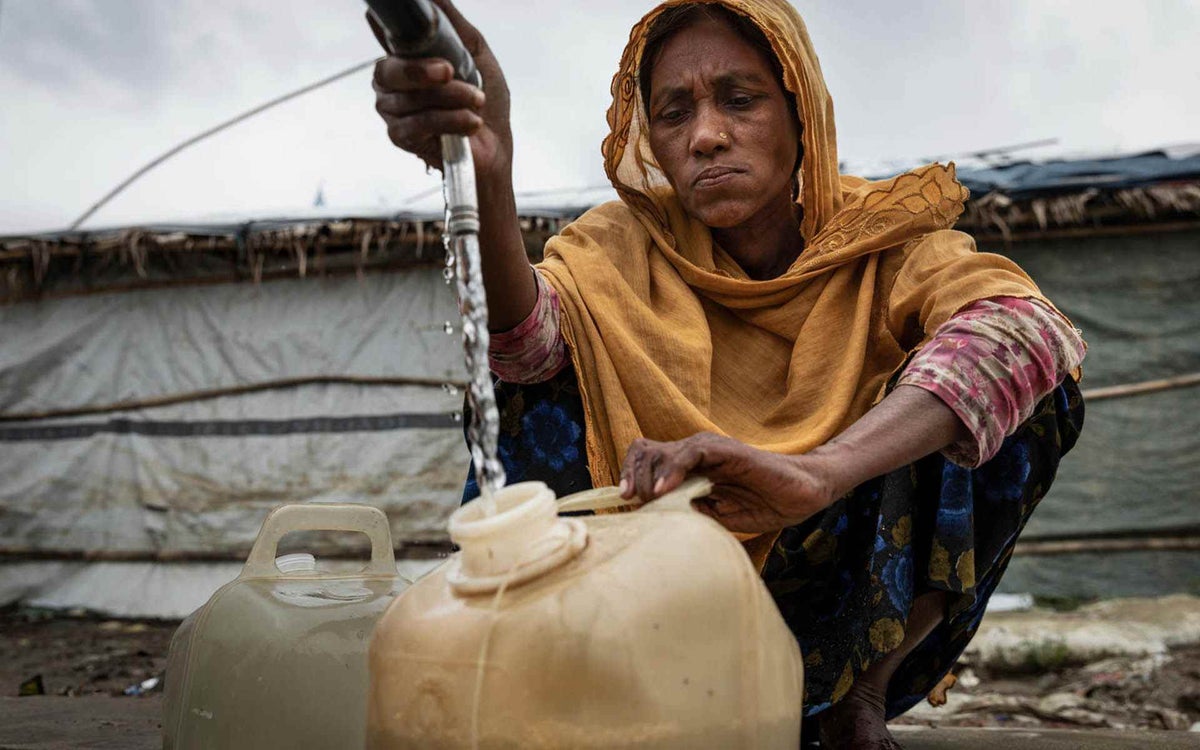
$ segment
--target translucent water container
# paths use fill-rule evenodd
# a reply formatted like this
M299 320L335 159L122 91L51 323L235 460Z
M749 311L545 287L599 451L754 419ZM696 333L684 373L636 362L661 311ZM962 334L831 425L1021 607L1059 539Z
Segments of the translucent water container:
M522 483L505 488L496 496L497 514L488 517L480 501L462 507L450 520L450 533L462 550L399 597L378 624L371 644L367 747L376 750L408 748L774 748L794 750L799 742L803 684L801 651L739 542L718 524L691 508L691 500L710 491L707 480L691 480L677 491L634 512L577 518L558 517L557 512L622 505L616 489L595 490L557 502L543 483Z
M264 523L242 572L181 624L170 645L165 687L164 748L191 750L361 748L364 742L367 688L367 649L372 629L389 604L409 585L397 574L387 518L380 510L360 504L287 505L273 511ZM307 553L276 557L278 542L287 534L298 531L343 531L364 533L371 541L370 562L329 569Z

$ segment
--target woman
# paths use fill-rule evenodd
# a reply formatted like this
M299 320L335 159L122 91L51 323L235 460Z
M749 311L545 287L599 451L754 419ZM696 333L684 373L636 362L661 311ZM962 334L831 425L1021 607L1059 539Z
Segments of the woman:
M542 478L560 493L619 483L625 497L650 501L695 472L712 478L716 489L698 506L743 539L806 655L806 713L826 747L896 747L884 720L909 708L939 681L971 638L1020 531L1078 433L1083 413L1073 376L1085 351L1077 333L1018 267L1000 256L976 253L969 237L951 230L967 196L950 167L932 165L877 184L839 174L830 97L802 21L786 0L668 0L635 25L615 79L603 157L621 200L592 209L547 244L544 263L529 271L513 204L508 96L501 71L481 36L448 4L443 5L483 72L486 94L454 80L445 61L385 59L376 68L377 107L395 144L438 165L437 135L470 134L479 183L485 282L505 421L500 448L511 480Z

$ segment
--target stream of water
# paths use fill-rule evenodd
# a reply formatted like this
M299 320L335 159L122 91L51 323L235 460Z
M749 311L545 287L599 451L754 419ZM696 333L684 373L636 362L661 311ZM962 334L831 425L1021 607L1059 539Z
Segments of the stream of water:
M488 359L489 342L487 301L483 282L479 238L480 221L473 160L468 139L462 136L444 135L441 139L443 161L445 212L443 235L446 263L443 274L446 281L455 280L462 323L462 337L467 373L467 403L472 414L467 429L467 438L486 516L496 513L494 494L506 484L505 471L498 458L499 415ZM453 324L446 323L447 334L453 332Z
M489 335L487 324L487 302L481 274L481 262L478 238L474 233L455 236L446 235L447 268L455 278L462 321L462 339L468 379L467 398L471 416L467 429L467 438L485 512L489 515L495 514L494 493L504 486L506 479L505 472L497 454L499 416L488 360Z

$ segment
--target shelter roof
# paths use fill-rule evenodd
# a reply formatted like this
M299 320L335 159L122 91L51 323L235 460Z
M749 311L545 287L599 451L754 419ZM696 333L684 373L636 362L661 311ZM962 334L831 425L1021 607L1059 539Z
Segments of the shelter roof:
M1200 179L1200 145L1182 154L1179 149L1166 149L1130 155L1104 158L1060 159L1041 162L1013 162L991 166L983 165L964 168L959 173L960 180L977 196L1001 191L1013 199L1037 195L1066 193L1091 189L1118 189L1142 187L1177 181Z
M360 273L442 263L442 212L433 203L398 212L301 209L280 217L246 215L87 230L0 236L0 303L44 297L167 285L262 280L274 277ZM1040 161L967 159L959 164L959 177L973 195L958 226L984 242L1200 228L1200 143L1122 155L1062 157ZM546 239L589 208L616 196L607 185L573 190L528 194L517 203L522 230L530 257L539 258ZM893 173L910 165L892 164L886 170ZM872 175L870 168L851 170Z

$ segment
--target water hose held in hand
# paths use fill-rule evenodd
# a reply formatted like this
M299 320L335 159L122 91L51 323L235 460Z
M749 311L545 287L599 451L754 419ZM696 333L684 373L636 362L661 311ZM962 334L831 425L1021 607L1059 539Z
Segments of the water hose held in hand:
M409 58L421 58L432 57L445 59L450 62L455 72L455 77L477 87L482 87L482 79L473 59L466 49L452 25L441 9L427 0L366 0L373 18L385 32L390 51L397 56Z
M450 62L457 78L478 87L482 87L482 78L472 58L444 12L428 0L366 0L371 15L384 33L389 51L394 55L407 58L442 58ZM472 156L466 135L442 135L441 140L444 170L444 189L447 200L447 220L446 233L451 237L479 233L478 205Z
M505 484L505 472L497 456L499 418L488 362L489 339L485 290L483 285L479 247L480 224L474 164L468 137L460 135L441 135L440 142L442 152L444 193L446 201L445 240L457 270L455 275L463 319L463 339L468 376L468 401L473 411L467 438L486 507L492 508L490 495ZM382 30L385 44L391 54L406 58L442 58L452 64L456 78L482 88L482 76L443 9L427 0L366 0L372 22Z

